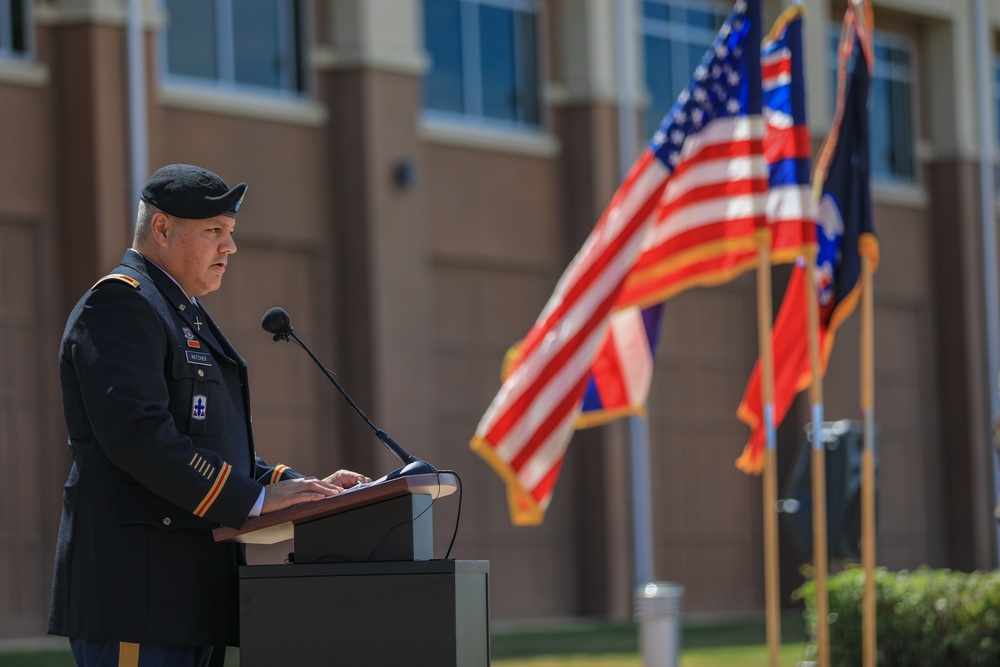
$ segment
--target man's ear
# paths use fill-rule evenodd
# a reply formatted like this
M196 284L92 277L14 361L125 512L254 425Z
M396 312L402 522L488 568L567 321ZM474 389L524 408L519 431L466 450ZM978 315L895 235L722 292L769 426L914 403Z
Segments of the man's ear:
M172 227L173 223L169 216L161 212L156 212L150 222L150 233L151 238L156 245L160 247L166 247L168 237L173 231Z

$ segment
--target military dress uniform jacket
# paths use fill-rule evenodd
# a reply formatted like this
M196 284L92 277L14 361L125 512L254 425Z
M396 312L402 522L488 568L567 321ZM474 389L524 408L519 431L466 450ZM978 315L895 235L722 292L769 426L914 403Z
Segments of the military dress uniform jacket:
M299 475L285 466L269 467L255 455L251 430L246 364L205 311L198 312L171 277L130 249L114 274L97 283L77 304L68 321L60 347L60 372L63 404L73 462L64 491L48 632L73 638L187 646L238 645L238 566L246 562L242 545L214 542L210 530L219 525L238 527L246 519L265 484Z

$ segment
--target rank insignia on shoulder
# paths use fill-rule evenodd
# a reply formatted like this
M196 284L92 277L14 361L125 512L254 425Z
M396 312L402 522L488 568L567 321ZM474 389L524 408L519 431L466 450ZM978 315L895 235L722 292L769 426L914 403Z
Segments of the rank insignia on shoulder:
M140 285L139 281L127 275L118 273L114 273L105 276L99 280L92 286L91 290L95 289L96 287L104 282L111 280L116 280L127 284L135 289L139 289Z

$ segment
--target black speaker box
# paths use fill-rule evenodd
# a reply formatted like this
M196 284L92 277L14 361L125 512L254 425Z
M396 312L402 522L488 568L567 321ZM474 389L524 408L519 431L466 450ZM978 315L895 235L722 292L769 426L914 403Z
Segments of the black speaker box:
M824 445L827 499L828 559L833 560L859 560L861 555L859 542L861 534L861 464L864 445L862 422L841 419L835 422L823 422L821 436ZM811 424L807 424L800 446L787 479L779 505L782 527L787 531L796 550L803 559L811 561L813 548L813 503L811 473ZM875 476L876 508L879 489L879 459L876 433L875 442Z

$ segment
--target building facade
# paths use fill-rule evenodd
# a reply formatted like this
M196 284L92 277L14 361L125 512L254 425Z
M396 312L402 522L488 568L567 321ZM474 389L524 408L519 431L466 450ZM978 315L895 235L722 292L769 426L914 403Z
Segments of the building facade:
M6 0L0 3L0 414L0 455L10 478L0 489L0 638L43 634L62 489L70 461L61 414L56 354L65 317L82 292L113 267L129 243L135 210L134 177L171 162L195 163L250 186L224 287L204 301L250 364L258 453L315 474L347 466L378 475L396 465L301 351L274 343L257 326L264 311L278 304L290 312L294 327L374 421L421 458L461 474L465 494L452 557L491 561L491 613L494 620L631 616L633 578L627 427L621 422L575 435L544 525L525 529L509 525L503 482L467 447L476 425L500 385L500 363L508 347L525 334L620 181L620 113L632 116L636 148L674 98L729 8L707 0L172 0L139 2L142 51L129 47L126 0ZM876 413L881 461L877 561L892 570L927 564L968 570L995 567L994 485L984 265L992 253L984 252L979 175L980 142L976 111L979 94L990 98L996 136L998 85L977 85L973 3L884 0L875 3L877 58L872 115L875 224L882 250L875 292ZM750 273L722 286L685 292L666 303L649 410L655 575L684 585L689 613L757 613L764 608L761 482L733 467L748 433L734 414L757 354L754 279ZM818 145L832 118L835 41L843 0L805 0L810 129ZM839 332L825 385L828 419L858 419L858 327L856 314ZM800 398L779 431L779 468L787 475L809 416ZM435 507L440 554L450 541L458 508L454 496ZM782 534L783 597L799 583L801 558ZM289 546L253 550L253 560L281 562ZM987 0L991 41L1000 25L1000 1ZM784 4L764 3L765 25L774 20ZM775 267L776 304L789 268ZM147 164L135 164L136 147L144 147Z

